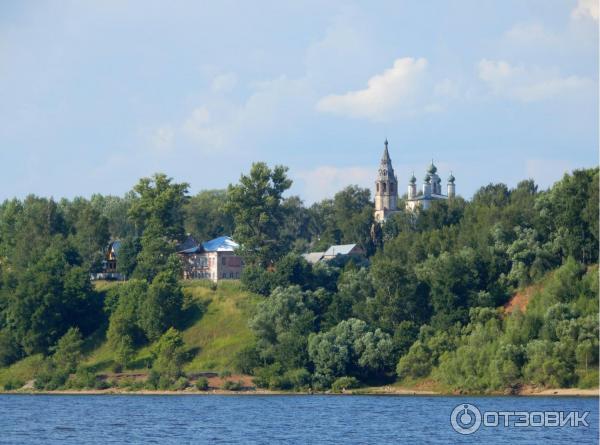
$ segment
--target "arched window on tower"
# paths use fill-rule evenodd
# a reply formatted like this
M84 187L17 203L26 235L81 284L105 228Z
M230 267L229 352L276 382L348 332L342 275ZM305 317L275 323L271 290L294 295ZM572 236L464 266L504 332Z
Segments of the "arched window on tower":
M379 192L379 183L376 183L376 191Z
M383 188L383 191L385 194L386 190L386 183L384 183L382 184Z
M394 185L392 182L390 185L390 193L392 193L393 195L394 191Z

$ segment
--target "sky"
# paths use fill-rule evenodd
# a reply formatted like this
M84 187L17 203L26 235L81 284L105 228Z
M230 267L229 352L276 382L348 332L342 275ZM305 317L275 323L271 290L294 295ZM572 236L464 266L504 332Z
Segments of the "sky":
M468 199L483 184L502 182L513 187L522 179L533 178L543 190L572 169L598 166L598 3L594 0L325 1L130 1L115 0L13 1L0 2L0 200L31 194L71 198L95 193L123 195L141 178L159 171L190 184L190 192L227 187L256 161L286 165L294 182L289 194L297 194L308 204L329 197L351 183L372 189L386 137L401 191L414 170L420 184L432 158L443 180L453 171L458 193Z

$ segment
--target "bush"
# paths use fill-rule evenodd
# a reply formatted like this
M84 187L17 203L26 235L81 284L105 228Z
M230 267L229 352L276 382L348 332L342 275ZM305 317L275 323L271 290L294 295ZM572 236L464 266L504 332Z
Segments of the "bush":
M299 368L288 371L284 374L291 384L295 390L303 390L309 388L311 383L312 377L309 371L303 368Z
M77 370L75 375L72 375L69 379L68 383L70 387L78 389L90 388L94 388L96 384L96 374L84 367L80 366Z
M110 384L105 380L101 379L97 379L94 385L94 389L100 390L104 390L110 388Z
M357 388L361 383L354 377L343 376L335 380L331 387L334 392L343 392L348 389Z
M24 382L18 379L12 378L10 379L4 383L4 390L7 391L16 390L21 388L24 384Z
M171 389L178 391L184 390L189 386L189 382L187 378L185 377L181 377L173 384Z
M234 360L235 362L234 366L237 371L244 374L248 374L253 375L255 369L261 365L261 362L258 348L254 345L252 345L244 348L237 353Z
M204 391L208 390L209 386L208 380L204 377L199 377L201 378L198 378L195 385L198 390Z
M242 389L243 385L244 384L240 381L234 381L229 380L225 381L222 387L222 389L232 391L238 391Z
M174 382L169 376L165 375L160 375L158 382L157 389L164 390L168 390L172 386Z
M149 389L157 389L159 384L160 376L158 372L154 370L150 370L146 382L146 387Z
M231 371L227 370L223 370L219 375L219 377L221 377L223 379L231 377L232 374Z

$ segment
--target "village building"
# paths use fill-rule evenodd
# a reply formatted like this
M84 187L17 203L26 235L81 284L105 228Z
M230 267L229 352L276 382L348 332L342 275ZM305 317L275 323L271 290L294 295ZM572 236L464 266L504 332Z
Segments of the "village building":
M302 256L308 263L313 264L322 261L327 261L341 257L360 257L365 255L365 251L357 244L347 244L345 245L332 245L324 252L312 252L303 254Z
M209 279L215 282L227 279L239 279L243 269L243 259L234 252L240 247L233 239L227 236L223 236L203 243L196 242L193 237L189 237L183 244L179 246L177 253L181 260L183 271L183 279Z
M91 277L94 280L119 280L123 279L123 275L117 271L117 263L120 247L121 249L121 241L115 240L108 244L104 253L104 258L102 261L101 272L92 274Z
M386 140L384 144L384 152L381 160L377 178L375 184L375 207L374 218L376 222L383 223L392 215L398 212L398 181L394 171L388 149L388 141ZM456 192L455 183L455 179L451 172L447 182L447 194L443 194L442 190L441 179L437 173L437 169L432 160L424 179L422 190L417 191L416 179L413 173L409 181L407 194L405 202L405 208L411 211L415 211L420 208L423 209L428 209L433 201L440 200L446 200L454 197Z

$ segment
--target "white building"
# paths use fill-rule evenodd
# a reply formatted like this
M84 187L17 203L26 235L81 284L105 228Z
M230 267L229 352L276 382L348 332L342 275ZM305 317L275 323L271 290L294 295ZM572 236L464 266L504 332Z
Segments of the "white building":
M390 216L399 211L397 206L398 194L398 182L394 172L388 149L388 142L386 139L384 151L375 184L375 210L374 217L376 222L385 222ZM407 210L415 211L418 208L427 209L431 206L431 202L437 200L446 200L455 196L455 177L450 173L447 184L447 194L443 194L442 189L441 180L437 173L437 167L432 162L427 171L421 190L417 191L416 179L413 174L409 181L408 190L405 206Z

